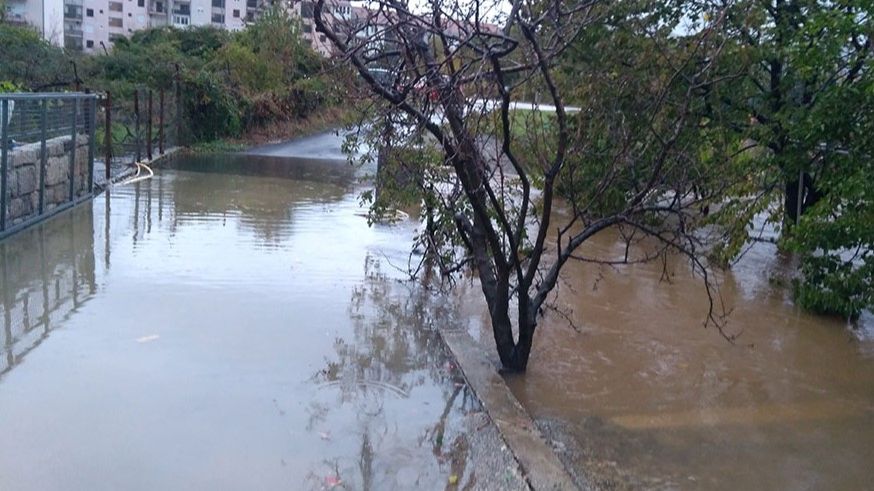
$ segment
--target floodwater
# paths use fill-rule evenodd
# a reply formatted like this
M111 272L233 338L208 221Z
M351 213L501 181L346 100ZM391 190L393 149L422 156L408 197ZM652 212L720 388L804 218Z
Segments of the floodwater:
M868 315L853 330L845 321L809 315L793 305L785 284L788 259L780 258L773 245L756 245L722 280L721 295L730 314L723 329L740 337L731 345L713 327L703 328L708 300L700 278L691 276L687 262L679 258L660 263L614 268L577 263L569 264L556 299L562 315L548 311L538 330L527 374L507 378L513 392L555 440L564 458L602 487L644 489L871 489L874 478L874 327ZM616 234L606 233L585 246L585 256L620 259L624 250ZM492 343L483 317L475 318L472 329L485 343Z
M190 158L139 183L115 187L89 203L0 243L4 350L0 367L0 490L99 489L444 489L454 474L459 489L473 483L461 419L479 408L447 358L430 320L444 318L440 305L402 278L391 264L407 260L414 223L369 228L359 209L356 177L344 162L238 156Z
M316 137L293 149L279 144L245 156L189 158L143 182L114 188L91 202L0 243L0 271L4 350L0 367L0 489L444 489L455 474L459 490L475 483L463 417L479 408L444 353L433 322L466 322L487 347L492 343L476 286L462 283L460 293L438 300L403 279L415 223L368 227L358 203L358 177L344 162L312 159L338 156L331 138ZM807 315L792 305L783 284L787 264L768 246L756 246L722 281L722 297L732 312L725 330L742 335L731 345L712 328L703 328L706 299L702 286L683 261L653 264L612 269L571 263L558 290L557 303L573 324L549 310L539 328L527 374L507 378L513 391L546 431L565 461L604 487L647 489L866 489L874 479L874 338L870 316L853 332L843 321ZM615 235L604 234L585 247L588 254L621 255Z

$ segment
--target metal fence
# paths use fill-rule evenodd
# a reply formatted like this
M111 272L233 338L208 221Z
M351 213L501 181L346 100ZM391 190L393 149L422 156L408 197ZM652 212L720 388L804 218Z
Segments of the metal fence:
M55 93L51 94L0 94L0 239L29 225L91 197L93 190L96 116L98 111L96 95L77 93Z
M97 131L97 144L99 148L96 162L98 182L109 181L131 169L135 162L150 160L164 154L168 149L181 145L182 119L180 87L178 83L169 89L153 89L140 87L127 94L107 93L102 96L102 111L98 112Z

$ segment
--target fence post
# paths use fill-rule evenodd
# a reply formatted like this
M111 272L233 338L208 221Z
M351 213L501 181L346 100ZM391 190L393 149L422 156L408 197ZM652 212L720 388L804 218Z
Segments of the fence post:
M42 104L41 127L41 157L39 173L39 182L38 207L40 215L42 215L45 209L45 188L47 157L47 123L48 113L47 109L48 103L48 99L43 99Z
M87 102L89 110L87 120L88 130L87 128L88 146L88 193L89 195L93 194L94 182L94 168L95 148L96 126L96 96L90 96ZM90 90L85 92L90 94Z
M7 148L9 144L8 133L8 99L3 99L0 103L3 107L0 107L0 231L6 230L7 170L8 151Z
M139 93L139 89L135 87L134 94L134 105L135 127L135 141L136 147L135 158L137 162L141 161L141 148L140 125Z
M72 99L71 142L71 147L69 161L69 195L71 203L75 201L76 156L78 143L77 138L77 126L79 97Z
M164 155L164 124L165 120L164 115L164 103L165 89L162 87L159 91L159 155Z
M152 95L152 91L150 88L148 91L147 111L148 115L147 126L147 157L150 162L152 159L152 124L153 118L152 103L153 99Z
M112 102L111 101L111 93L107 90L105 101L105 133L104 137L105 155L105 177L107 185L110 181L111 177L111 170L110 170L112 154L111 115Z
M179 147L183 146L182 132L181 127L182 122L181 117L182 104L181 97L181 80L179 66L177 63L175 66L176 71L175 76L175 122L176 138L175 145Z

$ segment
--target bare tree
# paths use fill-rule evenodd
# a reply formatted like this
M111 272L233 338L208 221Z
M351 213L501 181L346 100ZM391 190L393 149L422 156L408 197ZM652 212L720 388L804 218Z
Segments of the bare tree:
M679 38L659 36L671 46L654 40L648 44L662 75L618 85L616 91L636 91L633 121L628 121L629 107L619 108L618 101L581 99L581 107L566 106L567 93L577 93L578 84L566 73L568 53L593 31L617 19L608 6L595 1L463 1L429 0L416 3L397 0L374 0L350 19L338 18L330 1L318 0L313 11L317 30L329 38L338 55L352 64L373 97L370 128L379 128L385 145L400 145L423 154L436 147L434 165L410 164L413 185L419 190L427 211L428 229L421 239L446 276L470 265L477 273L490 315L495 344L504 368L523 371L527 366L535 329L565 264L572 259L616 264L652 260L669 253L684 253L703 276L709 293L712 285L702 255L707 238L699 225L706 223L702 213L725 186L716 185L712 171L695 163L687 130L698 128L694 107L720 46L711 33L720 26L718 17L692 35ZM620 229L628 244L623 258L592 258L579 254L581 244L610 227ZM659 21L631 14L626 22L637 26L642 37ZM660 245L636 254L634 246L647 236ZM517 102L532 96L544 99L534 112ZM412 144L426 134L431 147ZM712 293L709 320L717 320ZM451 231L434 225L451 223Z

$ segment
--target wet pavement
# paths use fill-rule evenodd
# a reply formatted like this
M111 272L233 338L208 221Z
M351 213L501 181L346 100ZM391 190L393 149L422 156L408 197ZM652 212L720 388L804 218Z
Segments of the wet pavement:
M405 264L415 223L368 226L358 202L357 177L345 162L276 159L265 155L184 158L147 181L112 188L91 202L0 243L0 261L4 351L0 365L0 433L7 444L0 447L0 488L19 490L78 489L361 489L522 489L524 485L510 455L443 348L434 323L456 319L439 300L402 277L392 264Z

